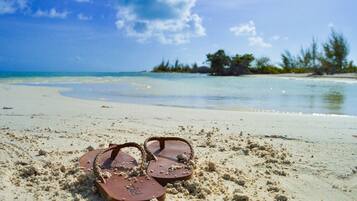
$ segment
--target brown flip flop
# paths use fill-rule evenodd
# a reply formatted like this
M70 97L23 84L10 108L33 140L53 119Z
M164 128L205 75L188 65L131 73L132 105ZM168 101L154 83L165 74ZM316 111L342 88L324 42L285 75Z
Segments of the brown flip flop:
M151 161L149 163L147 170L147 174L152 177L156 179L160 184L165 185L168 183L180 180L186 180L191 178L193 172L190 163L194 156L194 152L192 147L190 143L186 140L181 138L175 137L152 137L147 139L144 143L144 147Z
M138 165L138 164L135 158L134 158L128 154L122 151L120 151L115 159L109 163L101 162L102 165L103 163L103 168L107 169L124 167L128 169L128 168L132 168ZM79 160L79 164L82 169L88 172L92 171L93 165L94 160L97 155L105 150L106 149L97 149L88 152L82 156ZM107 151L103 157L103 158L107 158L111 155L112 151ZM115 146L115 144L110 144L109 147Z
M160 185L155 179L145 174L145 168L146 156L145 152L141 146L135 143L126 143L119 145L115 145L100 152L95 158L93 164L93 172L98 179L96 182L99 192L108 200L113 201L125 200L126 201L143 201L150 200L155 198L160 201L165 200L165 188ZM118 161L122 164L126 164L125 161L120 161L117 158L121 152L120 150L126 147L134 147L140 150L142 158L139 166L128 168L126 166L111 168L106 168L108 163L109 164L114 161ZM107 155L110 151L111 155ZM131 160L126 162L131 163Z

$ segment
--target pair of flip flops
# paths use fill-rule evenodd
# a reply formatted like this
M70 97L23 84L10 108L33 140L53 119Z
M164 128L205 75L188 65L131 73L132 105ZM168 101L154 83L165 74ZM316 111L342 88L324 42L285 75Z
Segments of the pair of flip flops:
M192 169L190 165L194 155L193 149L190 143L184 139L175 137L150 137L144 143L144 148L137 143L113 144L109 145L109 148L103 149L99 149L91 151L82 156L79 161L80 167L89 172L93 172L97 179L96 184L100 193L108 200L124 200L141 201L154 199L161 200L165 200L165 189L163 186L168 183L180 180L188 180L192 175ZM140 163L129 154L123 151L122 148L133 147L138 149L141 154L141 159Z

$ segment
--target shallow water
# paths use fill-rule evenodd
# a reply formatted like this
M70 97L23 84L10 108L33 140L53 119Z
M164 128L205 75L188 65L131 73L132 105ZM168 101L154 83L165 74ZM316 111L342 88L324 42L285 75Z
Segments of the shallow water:
M257 77L253 76L231 77L212 77L204 75L192 74L166 74L144 73L43 73L6 73L8 74L0 73L0 82L18 83L22 84L39 86L62 87L70 89L60 92L66 96L80 98L145 104L188 107L211 108L233 110L240 109L255 110L264 110L286 112L319 113L330 114L357 115L357 82L337 82L318 79L287 79L275 77Z

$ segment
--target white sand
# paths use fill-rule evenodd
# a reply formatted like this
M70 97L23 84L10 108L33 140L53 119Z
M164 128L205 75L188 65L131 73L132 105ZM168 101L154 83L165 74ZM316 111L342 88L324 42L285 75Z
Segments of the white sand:
M320 115L316 116L311 115L211 110L150 106L82 100L60 96L57 89L14 85L0 84L0 200L96 200L101 199L92 187L92 180L77 169L77 158L85 153L85 149L89 146L97 147L106 146L111 142L120 143L131 141L142 143L146 137L157 135L172 135L184 137L192 141L198 158L194 178L188 183L168 189L167 200L192 200L206 197L202 200L232 200L234 195L246 195L252 200L275 200L280 194L291 200L357 200L357 137L357 117ZM207 168L210 161L215 164L216 170L210 172ZM286 136L288 138L269 138L264 135ZM39 155L39 150L43 150L43 155ZM1 109L8 106L14 109Z

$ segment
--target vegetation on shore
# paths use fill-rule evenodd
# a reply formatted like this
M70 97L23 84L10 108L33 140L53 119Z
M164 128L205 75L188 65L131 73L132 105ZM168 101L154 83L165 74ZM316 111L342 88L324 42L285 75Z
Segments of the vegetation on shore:
M190 73L194 70L192 69L198 68L198 67L196 63L191 66L187 64L184 64L180 63L178 59L176 59L174 64L170 64L170 62L168 61L165 62L164 59L157 67L156 65L153 69L153 72L171 72L186 73Z
M346 38L342 34L332 30L328 40L320 45L320 47L315 38L313 39L311 45L307 48L301 48L301 49L298 55L294 55L287 50L281 54L281 63L278 65L274 65L268 57L260 57L256 58L253 54L238 54L231 56L227 55L222 48L214 53L210 53L206 55L209 67L203 66L200 67L195 63L191 65L183 64L176 60L174 64L172 64L168 61L162 61L159 65L154 67L152 71L155 72L167 72L190 73L208 73L215 76L235 76L247 74L270 74L293 73L312 73L316 75L343 73L357 73L357 66L353 66L353 61L348 61L349 45Z

